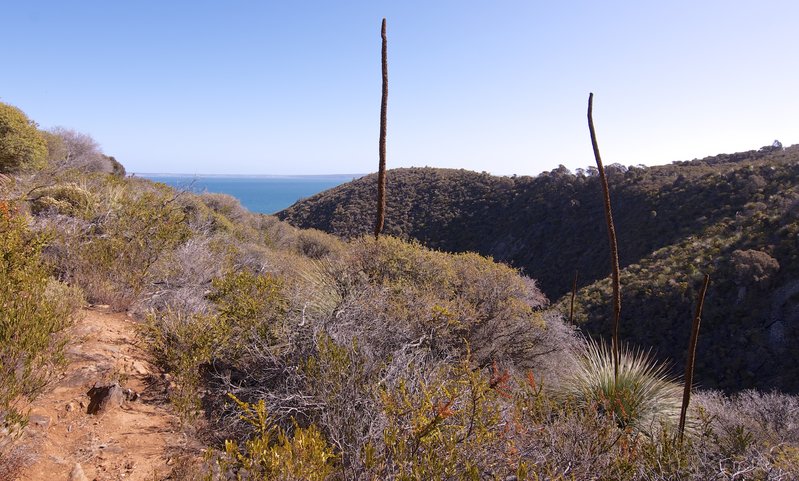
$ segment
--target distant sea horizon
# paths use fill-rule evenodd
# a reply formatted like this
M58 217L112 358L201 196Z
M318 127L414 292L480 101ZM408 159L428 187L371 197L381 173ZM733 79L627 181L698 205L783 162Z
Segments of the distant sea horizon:
M283 175L201 174L148 173L133 173L134 176L164 183L173 187L199 193L207 192L229 194L238 199L244 207L251 211L266 214L274 214L292 205L298 201L363 176L366 174Z

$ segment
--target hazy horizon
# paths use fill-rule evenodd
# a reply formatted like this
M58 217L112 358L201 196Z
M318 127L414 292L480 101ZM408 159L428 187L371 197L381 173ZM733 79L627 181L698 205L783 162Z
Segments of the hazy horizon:
M334 173L312 174L266 174L260 173L254 174L232 173L199 173L177 172L127 172L131 175L145 176L220 177L290 178L322 178L326 177L333 178L363 177L378 172L373 170L365 173ZM559 166L555 166L533 173L524 173L496 174L486 170L479 170L460 167L439 167L428 165L402 165L404 166L388 167L388 170L400 168L437 168L458 170L459 169L469 170L477 172L487 172L492 175L509 177L514 176L536 176L555 169ZM649 167L654 167L672 164L676 162L684 162L722 155L726 155L755 150L773 145L774 141L781 141L775 138L774 140L757 147L736 151L717 152L708 156L676 159L655 164L643 164ZM585 169L596 166L593 160L585 165L567 166L573 172L579 168ZM605 162L606 164L618 163L627 167L641 164L624 164L620 162ZM798 144L783 144L784 149Z

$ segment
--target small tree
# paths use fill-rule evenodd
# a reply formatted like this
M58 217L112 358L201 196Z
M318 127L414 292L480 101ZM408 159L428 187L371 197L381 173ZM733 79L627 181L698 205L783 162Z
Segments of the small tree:
M34 122L29 119L21 110L8 104L0 103L0 173L10 173L43 167L47 156L47 148L46 141Z
M57 155L51 155L51 166L61 169L67 169L74 168L91 171L111 171L111 163L102 152L100 146L90 135L79 132L75 130L62 127L56 127L49 132L57 137L56 143L60 142L60 148Z

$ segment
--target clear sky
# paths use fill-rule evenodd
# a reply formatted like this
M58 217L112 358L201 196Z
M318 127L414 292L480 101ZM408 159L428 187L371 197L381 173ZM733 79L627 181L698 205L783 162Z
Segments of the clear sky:
M799 1L584 1L306 1L67 1L0 0L0 101L18 106L43 127L65 126L88 133L132 172L271 174L367 173L377 169L380 92L380 19L387 16L389 48L388 166L456 167L501 174L536 174L563 164L572 169L593 164L585 114L588 92L595 92L594 117L605 163L656 164L758 148L778 138L785 146L799 142Z

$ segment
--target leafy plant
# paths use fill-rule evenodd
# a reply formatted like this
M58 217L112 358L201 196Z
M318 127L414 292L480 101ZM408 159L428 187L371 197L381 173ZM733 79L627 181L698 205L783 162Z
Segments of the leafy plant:
M39 168L45 165L47 153L47 144L44 137L38 130L35 123L29 119L21 110L13 106L0 102L0 173L9 172L16 172L22 170Z
M82 297L77 289L71 288L52 279L45 264L41 261L41 252L49 238L45 235L31 232L26 217L17 213L13 205L3 201L0 205L0 427L0 448L4 443L4 438L25 423L25 416L16 406L35 397L45 385L53 371L53 367L63 360L63 349L67 339L61 333L71 322L72 316L82 301Z
M48 210L53 210L59 214L75 217L90 218L97 205L97 200L93 194L75 183L64 183L57 185L43 188L36 191L35 196L31 203L31 209L34 214L39 214Z
M223 347L232 351L228 354L235 357L237 351L241 351L245 344L256 340L274 344L282 339L279 321L289 305L282 292L283 286L282 280L270 274L256 274L247 269L239 271L230 271L223 276L212 280L212 290L208 297L214 304L221 322L230 330L228 345Z
M123 310L129 308L149 286L154 268L158 262L167 259L169 255L192 235L185 214L176 201L181 196L165 186L143 185L137 188L120 179L107 176L104 183L108 191L92 222L78 233L77 238L63 239L65 277L84 288L90 301L110 304L114 309Z
M612 417L621 428L628 427L651 435L662 424L674 424L679 418L682 391L680 387L668 374L664 365L656 363L647 352L626 347L622 347L619 352L618 380L614 384L614 372L613 353L606 343L587 340L576 359L577 367L572 376L566 379L558 389L561 398L573 400L579 406L586 409L593 409Z
M217 316L196 313L186 314L178 310L169 310L149 316L141 331L160 364L166 368L174 379L169 394L170 400L183 421L194 421L201 408L201 398L200 394L202 377L201 366L211 361L218 349L223 348L229 339L229 328L221 322Z
M502 408L511 398L508 373L495 366L491 377L486 377L482 371L473 369L471 358L468 352L463 359L432 373L429 379L412 382L400 380L396 386L384 389L381 396L387 421L380 445L375 445L375 454L367 457L367 465L378 479L418 480L427 479L480 480L480 472L503 472L519 462L506 462L501 454L507 439L503 430Z
M253 404L241 401L234 396L229 395L238 407L242 419L254 429L255 435L241 445L231 440L225 441L225 453L215 459L220 468L223 479L265 479L279 481L323 481L329 478L335 467L336 456L319 429L312 425L306 428L300 427L295 423L293 433L290 434L275 423L267 411L263 400ZM214 479L210 474L207 479Z

